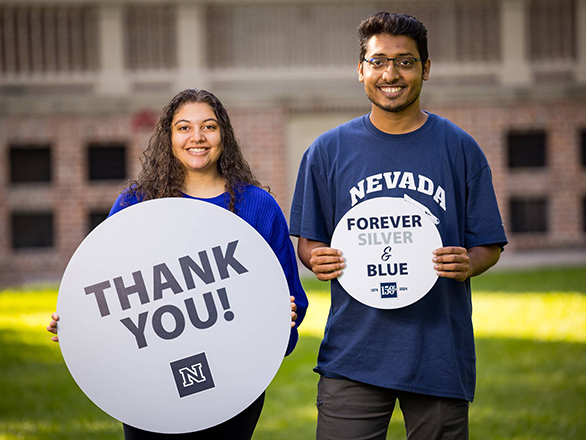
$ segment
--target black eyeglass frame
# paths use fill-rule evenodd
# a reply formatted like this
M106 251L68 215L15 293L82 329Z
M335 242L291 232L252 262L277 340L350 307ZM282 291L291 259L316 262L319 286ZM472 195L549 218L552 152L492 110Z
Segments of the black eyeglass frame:
M401 59L407 59L415 61L413 68L407 70L409 71L414 68L417 61L422 61L425 59L420 58L405 56L396 57L392 58L377 56L378 57L364 58L363 57L363 61L367 62L371 68L376 69L372 65L372 60L386 60L386 64L382 70L386 70L388 67L390 62L392 61L394 68L400 70L406 70L397 66L396 60Z

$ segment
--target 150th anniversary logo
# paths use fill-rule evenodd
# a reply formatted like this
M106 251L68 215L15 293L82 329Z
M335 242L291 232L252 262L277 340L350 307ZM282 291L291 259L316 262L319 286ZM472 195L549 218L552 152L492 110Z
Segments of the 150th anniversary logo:
M342 250L343 254L346 259L346 268L338 280L344 289L357 300L369 306L382 309L393 309L407 306L417 301L427 294L438 279L431 260L433 250L442 247L442 241L436 225L440 221L423 205L406 195L402 198L382 197L366 200L356 205L344 215L337 225L332 238L331 247Z
M70 261L60 285L57 308L60 319L58 326L60 344L65 361L74 379L87 396L105 412L126 423L149 431L171 433L195 431L219 424L244 410L266 389L281 364L290 335L290 308L288 287L281 266L266 241L246 222L226 210L205 202L177 198L148 201L124 209L97 227L81 244Z

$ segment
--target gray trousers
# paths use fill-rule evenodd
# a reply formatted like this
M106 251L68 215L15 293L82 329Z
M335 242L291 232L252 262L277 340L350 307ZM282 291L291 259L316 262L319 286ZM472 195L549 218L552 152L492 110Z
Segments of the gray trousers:
M404 416L407 440L468 440L468 418L469 402L465 400L439 397L387 389L344 379L333 379L321 377L318 386L317 405L318 411L317 440L382 440L386 439L389 424L397 399Z

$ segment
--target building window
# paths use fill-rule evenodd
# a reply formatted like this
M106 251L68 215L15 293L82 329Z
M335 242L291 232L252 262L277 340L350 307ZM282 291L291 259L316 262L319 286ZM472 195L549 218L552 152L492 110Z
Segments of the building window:
M177 47L176 38L177 30L176 7L171 5L131 4L126 7L124 29L125 51L124 55L126 68L132 70L167 70L177 66Z
M95 210L97 211L94 211L90 212L89 219L89 230L90 232L94 229L107 218L109 214L109 210L99 211Z
M0 41L0 73L17 74L33 74L45 75L49 72L62 72L66 73L96 71L99 65L99 18L97 5L81 5L65 4L70 2L26 2L1 2L0 9L1 24L2 29ZM56 5L50 3L63 3Z
M33 248L42 248L53 247L54 236L53 229L53 217L52 213L13 213L11 217L12 235L12 245L13 249Z
M510 203L511 223L511 231L514 233L540 233L547 232L548 228L547 215L548 211L547 206L547 200L543 198L522 198L517 199L512 199Z
M512 132L508 134L508 151L509 167L513 168L532 167L546 167L546 134L542 131L535 132L517 133Z
M89 146L89 180L124 180L126 177L126 147L123 145L110 145L106 146L93 144Z
M528 3L529 57L531 61L544 61L548 63L554 63L559 60L575 60L578 39L576 29L578 22L575 18L578 13L576 0L533 0Z
M51 182L51 150L49 145L40 145L38 146L16 146L10 147L9 154L10 160L10 179L11 183L44 182Z

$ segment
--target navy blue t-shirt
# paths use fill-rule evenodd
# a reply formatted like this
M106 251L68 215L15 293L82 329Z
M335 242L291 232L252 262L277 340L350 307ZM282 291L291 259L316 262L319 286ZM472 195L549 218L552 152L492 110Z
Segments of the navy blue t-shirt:
M444 246L470 247L492 244L504 246L507 242L492 183L490 169L485 156L473 138L454 124L434 114L429 114L426 123L414 132L398 135L385 134L373 126L367 114L322 134L305 153L301 163L292 205L290 228L291 234L329 244L336 225L346 212L362 201L377 197L409 197L426 206L439 221L437 225ZM327 377L340 377L387 388L432 395L473 400L475 384L475 352L471 317L472 313L470 284L440 277L430 292L420 300L404 308L388 310L375 309L362 304L346 293L337 280L331 282L331 308L319 354L316 371Z

